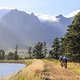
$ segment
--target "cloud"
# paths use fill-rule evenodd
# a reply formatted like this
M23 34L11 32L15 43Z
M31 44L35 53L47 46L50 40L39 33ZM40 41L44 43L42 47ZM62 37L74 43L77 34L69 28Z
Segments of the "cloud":
M0 7L0 9L6 9L11 10L16 8L4 7Z
M66 17L72 17L76 15L76 14L80 12L80 9L79 9L77 10L76 10L67 15Z
M44 14L35 13L36 17L37 15L38 17L41 21L49 20L47 21L57 21L58 23L58 19L54 16L52 16Z

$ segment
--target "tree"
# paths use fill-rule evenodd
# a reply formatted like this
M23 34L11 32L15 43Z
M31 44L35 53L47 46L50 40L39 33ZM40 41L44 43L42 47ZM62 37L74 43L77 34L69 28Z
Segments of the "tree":
M33 49L33 55L34 57L40 59L38 58L43 58L44 56L42 51L43 47L43 43L42 42L38 42Z
M63 53L68 53L72 55L76 54L77 55L78 54L79 56L80 52L80 11L75 17L71 25L67 27L69 28L68 29L66 35L63 37L61 43L62 41L62 45Z
M32 58L32 54L31 56L32 52L32 47L29 47L28 52L30 56L30 60Z
M0 52L0 59L3 60L5 59L5 51L1 49Z
M18 53L18 45L17 43L15 50L15 60L18 60L18 56L19 58Z
M60 54L60 41L58 37L54 39L52 47L52 51L50 51L50 53L52 56L53 57L56 59L58 59L58 58Z
M49 52L49 58L54 58L54 55L51 49Z
M43 50L44 58L46 58L47 54L47 43L45 42L43 42Z
M65 46L65 52L71 53L74 54L80 54L80 13L79 13L75 16L74 20L70 26L68 26L68 31L63 39L63 42ZM66 43L67 43L67 44L66 45Z
M12 59L10 60L15 60L15 54L13 52L9 52L8 56L7 54L7 59L9 60Z

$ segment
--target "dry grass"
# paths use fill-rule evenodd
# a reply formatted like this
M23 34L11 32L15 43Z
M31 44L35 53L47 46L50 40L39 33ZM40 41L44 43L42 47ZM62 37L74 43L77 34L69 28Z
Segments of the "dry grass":
M14 76L9 79L11 80L41 80L41 78L40 74L44 68L44 62L40 60L34 60L33 63L25 68L20 72L16 75L14 75Z
M80 74L80 63L70 62L68 62L67 66L68 64L68 70L70 70L75 73ZM60 66L60 64L59 60L52 59L48 59L48 61L50 61L54 63L55 65ZM44 61L46 61L45 59Z
M68 62L68 69L62 68L61 69L60 62L58 60L54 60L50 59L52 60L44 60L47 66L49 66L49 71L53 73L52 76L53 74L53 79L51 80L80 80L80 63Z
M73 71L75 73L80 75L80 63L69 62L68 65L68 69Z

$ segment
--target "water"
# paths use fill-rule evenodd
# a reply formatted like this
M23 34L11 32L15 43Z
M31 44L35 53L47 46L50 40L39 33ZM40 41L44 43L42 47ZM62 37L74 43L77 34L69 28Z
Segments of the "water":
M12 63L0 63L0 77L4 77L10 75L11 75L18 72L19 71L26 66L24 64Z

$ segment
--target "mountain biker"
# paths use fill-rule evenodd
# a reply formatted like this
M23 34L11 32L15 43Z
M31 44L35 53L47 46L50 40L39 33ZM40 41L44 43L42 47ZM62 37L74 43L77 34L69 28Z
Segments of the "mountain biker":
M64 55L62 61L63 63L65 68L67 68L67 64L68 58L65 56Z
M59 58L62 69L63 67L67 68L67 64L68 58L66 56L62 56L62 54Z

